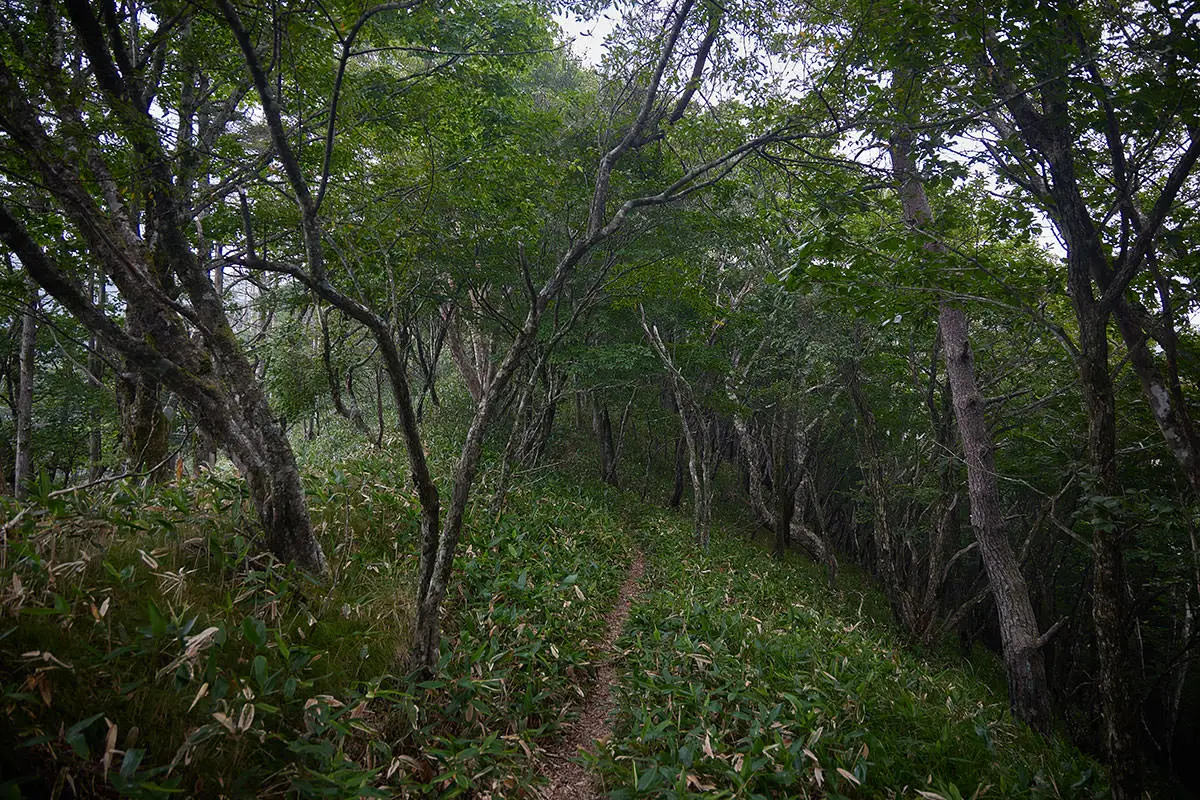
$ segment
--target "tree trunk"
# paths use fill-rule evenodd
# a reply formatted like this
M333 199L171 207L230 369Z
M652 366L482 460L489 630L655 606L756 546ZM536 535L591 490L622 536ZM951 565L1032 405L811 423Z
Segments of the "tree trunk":
M1098 687L1103 714L1105 739L1115 799L1132 800L1141 796L1140 756L1136 739L1139 722L1133 687L1129 649L1129 614L1126 602L1126 585L1122 536L1113 520L1097 518L1093 521L1093 586L1092 609L1099 661ZM1103 496L1114 497L1120 494L1116 463L1115 399L1108 367L1108 346L1106 316L1095 305L1087 306L1076 299L1080 319L1080 373L1089 426L1088 439L1090 458L1097 477L1096 491Z
M370 431L368 427L352 390L351 376L347 372L346 379L347 383L345 395L343 394L340 377L333 364L328 319L328 311L318 305L316 311L321 332L322 362L335 410L338 414L352 423L356 430L365 435L369 435Z
M774 557L778 559L783 557L789 542L789 535L796 509L797 495L797 487L790 459L791 432L786 425L780 425L777 420L773 426L771 446L772 452L772 485L775 509L774 518Z
M749 496L751 507L760 523L772 531L777 529L776 518L777 510L768 502L766 481L770 474L767 470L768 461L761 438L740 415L735 414L733 418L734 429L739 442L744 469L744 489Z
M1010 704L1015 716L1042 733L1049 730L1051 718L1050 701L1038 626L1027 585L1003 525L992 445L984 414L984 399L976 383L965 313L945 302L939 308L939 320L958 429L966 461L972 525L992 590L999 619L1003 653L1008 680Z
M172 471L165 463L169 447L169 425L162 409L160 380L136 369L135 365L127 363L128 377L120 377L117 382L117 396L121 422L122 440L126 455L127 468L131 472L148 472L147 480L156 483L167 479ZM151 334L152 326L145 318L146 314L157 314L157 310L140 308L135 304L127 308L127 329L131 338L142 339Z
M38 291L36 286L31 286L28 304L23 312L19 350L19 374L16 415L14 493L19 500L27 496L32 474L32 422L37 326Z
M1174 365L1174 329L1169 321L1163 322L1164 326L1170 326L1170 340L1164 345L1168 363L1167 376L1163 375L1148 345L1147 334L1137 311L1124 297L1114 305L1114 317L1130 354L1130 361L1142 387L1151 411L1164 438L1194 494L1200 499L1200 441Z
M1048 732L1051 714L1049 695L1038 625L1026 583L1004 528L991 439L984 415L984 399L976 383L965 312L944 300L939 306L939 326L956 419L966 461L972 526L991 586L998 615L1011 707L1015 716L1039 731ZM891 151L893 171L898 183L905 221L913 229L928 228L935 221L912 155L912 136L907 130L892 136ZM934 258L944 258L948 252L940 240L930 238L924 248ZM931 571L941 566L931 563Z
M618 486L616 455L611 420L607 404L597 398L593 397L593 428L597 441L601 462L600 476L602 481L613 486Z
M859 428L861 473L872 501L873 512L872 539L875 548L876 568L897 620L906 629L911 631L915 627L911 600L900 579L898 567L900 554L893 529L888 488L889 482L882 444L879 438L874 415L869 406L859 378L857 365L851 361L844 366L844 378L855 410Z
M119 379L117 396L121 414L123 444L125 448L127 469L131 472L148 472L147 479L152 482L159 482L165 479L170 472L165 462L169 446L168 425L160 400L161 387L158 381L133 372L132 377Z
M492 342L472 321L465 319L459 308L448 304L442 312L446 328L446 340L455 363L474 402L478 406L489 390L496 373L496 366L492 360ZM468 293L474 307L478 311L479 304L473 293Z
M89 430L88 444L89 464L89 480L99 479L104 473L102 432L99 416L93 420ZM94 389L103 389L104 362L100 355L98 339L93 332L89 338L87 369L89 379ZM92 275L93 285L91 289L91 296L97 299L97 290L95 284L99 282L98 301L100 305L104 305L106 295L105 278L97 268Z
M701 549L708 550L711 532L713 486L712 480L718 455L716 446L715 423L708 412L697 407L692 397L683 397L681 391L677 388L677 404L679 408L688 454L688 469L693 489L693 512L695 539Z
M0 202L0 238L16 253L26 271L108 349L124 358L137 373L171 388L246 474L271 549L317 575L326 573L325 559L313 534L290 445L272 415L237 336L232 329L206 268L197 256L187 229L190 210L182 207L186 181L171 170L181 162L169 156L138 82L121 73L125 56L114 50L115 37L103 26L89 3L73 0L64 8L99 89L95 96L129 144L139 178L136 198L145 225L132 225L116 183L99 149L81 151L61 140L62 131L78 118L78 109L59 101L53 110L69 122L48 131L43 122L51 117L32 98L4 60L0 58L0 92L5 98L5 129L43 185L53 187L49 199L78 233L83 246L115 284L127 309L146 333L140 336L120 327L79 283L63 271L32 237L5 202ZM58 99L52 91L48 100L53 106Z
M26 269L50 294L97 336L102 345L122 355L133 368L174 389L204 430L225 447L246 479L270 550L277 556L317 575L326 574L325 557L314 537L294 456L284 432L275 419L247 361L203 270L186 268L189 257L181 238L166 243L183 264L177 274L189 282L188 291L196 311L208 331L202 350L169 306L161 303L161 291L144 283L147 270L137 270L130 265L144 264L146 256L140 245L93 207L73 178L59 173L57 185L73 199L66 207L81 214L81 230L95 236L88 241L93 255L102 258L115 276L128 308L156 309L145 317L150 326L146 338L135 338L114 323L92 304L89 296L51 261L8 210L0 204L0 236L18 255Z
M8 440L4 438L0 438L0 496L9 496L11 493L8 478L8 465L14 461L11 461L12 455L9 449Z
M669 508L678 509L681 504L685 486L686 454L686 442L684 436L677 436L674 450L673 479L672 491L667 504Z

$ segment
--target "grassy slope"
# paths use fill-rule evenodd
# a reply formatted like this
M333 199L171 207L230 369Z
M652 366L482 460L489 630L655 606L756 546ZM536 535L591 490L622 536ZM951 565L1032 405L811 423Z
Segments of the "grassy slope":
M658 514L645 521L649 592L634 610L621 645L626 652L618 734L595 762L614 798L681 796L702 792L711 797L1002 797L1090 797L1104 792L1096 766L1070 747L1045 741L1011 721L1004 699L963 668L918 658L906 651L892 626L863 615L863 607L879 609L879 596L853 577L844 577L838 592L826 587L824 572L797 559L780 564L743 539L718 533L708 554L695 552L681 519Z
M409 585L415 566L415 510L401 466L365 449L309 484L313 513L338 579L324 587L248 553L252 520L236 481L214 477L153 491L119 488L29 518L0 575L0 796L40 796L59 783L83 797L102 793L157 797L171 790L207 796L530 796L538 779L537 753L571 716L592 675L603 620L637 545L651 558L646 594L634 607L627 635L618 734L595 764L615 796L660 796L702 791L729 796L915 796L915 789L947 796L1051 796L1079 796L1095 790L1086 758L1021 732L1008 721L995 695L962 671L906 656L888 629L860 616L863 593L834 595L815 571L776 564L745 542L718 535L708 556L691 553L686 522L620 496L552 480L514 494L502 520L477 514L463 546L457 589L450 598L442 670L437 680L417 685L394 672L410 624Z

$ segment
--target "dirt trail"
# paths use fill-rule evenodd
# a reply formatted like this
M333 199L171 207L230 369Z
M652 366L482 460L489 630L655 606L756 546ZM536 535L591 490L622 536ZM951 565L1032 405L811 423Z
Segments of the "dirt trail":
M619 592L617 602L605 617L607 624L602 650L609 652L598 667L596 681L587 694L580 716L566 731L564 738L544 754L543 768L550 776L550 784L541 792L544 800L590 800L601 796L590 775L575 759L581 751L589 750L597 740L606 740L612 735L609 717L614 705L612 690L616 681L615 658L615 641L620 635L627 619L632 601L639 591L638 584L644 572L645 564L644 555L639 551Z

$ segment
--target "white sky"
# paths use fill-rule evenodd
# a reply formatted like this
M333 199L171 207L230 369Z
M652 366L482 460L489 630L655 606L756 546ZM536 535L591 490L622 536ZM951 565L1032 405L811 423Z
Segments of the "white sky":
M582 20L570 14L555 14L555 20L560 26L566 39L570 42L573 53L589 66L598 66L603 53L603 45L606 38L615 28L618 13L610 9L605 11L596 19Z

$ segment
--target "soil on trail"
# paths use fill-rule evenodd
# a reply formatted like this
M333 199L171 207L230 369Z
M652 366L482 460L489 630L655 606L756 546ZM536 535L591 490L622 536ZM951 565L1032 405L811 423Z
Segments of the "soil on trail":
M590 775L576 760L581 751L589 750L597 740L604 741L612 735L609 717L614 705L612 690L616 681L615 658L615 641L620 635L627 619L632 601L639 591L638 584L644 572L645 564L644 555L639 551L621 588L616 603L606 616L607 627L601 649L609 653L598 666L596 682L590 687L579 717L566 731L564 738L544 754L543 768L550 776L550 783L542 792L542 797L548 800L573 800L597 798L601 796Z

